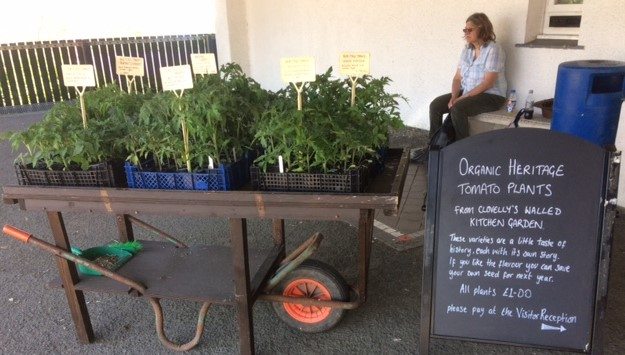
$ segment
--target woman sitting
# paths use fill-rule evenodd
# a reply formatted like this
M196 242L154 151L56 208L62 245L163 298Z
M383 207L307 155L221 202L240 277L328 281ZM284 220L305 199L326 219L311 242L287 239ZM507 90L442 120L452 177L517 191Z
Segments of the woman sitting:
M467 137L469 133L468 117L500 109L506 100L507 83L505 77L505 54L500 45L495 42L496 38L492 24L486 15L482 13L475 13L467 18L463 33L467 44L462 52L458 66L452 82L451 93L437 97L430 103L430 139L442 124L443 114L450 113L457 140Z

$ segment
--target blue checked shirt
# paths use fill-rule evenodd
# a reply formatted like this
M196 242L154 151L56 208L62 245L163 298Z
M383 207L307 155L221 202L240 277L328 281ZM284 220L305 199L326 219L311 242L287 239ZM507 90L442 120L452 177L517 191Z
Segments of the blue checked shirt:
M483 46L479 57L473 60L475 52L474 48L468 45L463 49L458 67L461 75L461 86L464 93L467 93L480 84L483 80L486 72L497 72L498 74L496 82L493 87L484 92L506 97L507 90L507 83L505 77L505 53L499 44L493 42L489 42Z

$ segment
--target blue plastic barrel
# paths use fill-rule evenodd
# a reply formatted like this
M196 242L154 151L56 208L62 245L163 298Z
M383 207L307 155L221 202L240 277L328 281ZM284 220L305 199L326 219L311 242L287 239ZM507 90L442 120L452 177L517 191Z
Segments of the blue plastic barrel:
M621 106L623 100L625 96L625 62L601 60L584 60L560 63L558 69L551 126L552 130L567 133L590 141L602 147L612 147L615 143Z

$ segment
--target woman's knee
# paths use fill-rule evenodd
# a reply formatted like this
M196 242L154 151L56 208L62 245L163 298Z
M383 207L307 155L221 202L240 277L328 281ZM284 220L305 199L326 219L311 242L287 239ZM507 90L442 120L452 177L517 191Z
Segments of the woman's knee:
M467 115L466 110L461 106L463 105L455 105L450 109L450 113L452 117L452 119L467 119Z
M430 112L442 112L440 113L447 111L448 105L448 103L450 99L450 95L448 94L446 95L442 95L438 97L431 101L430 106Z

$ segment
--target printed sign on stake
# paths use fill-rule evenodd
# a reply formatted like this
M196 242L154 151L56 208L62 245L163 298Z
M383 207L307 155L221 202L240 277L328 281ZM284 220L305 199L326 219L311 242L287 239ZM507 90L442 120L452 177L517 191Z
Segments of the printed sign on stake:
M145 76L144 67L144 59L140 57L134 57L116 56L116 69L117 75L124 76Z
M343 52L340 56L339 67L341 75L352 77L359 77L370 74L370 54L365 52Z
M217 74L217 70L216 59L214 53L192 53L191 58L193 74L197 75L212 74Z
M313 57L305 56L301 57L295 57L281 58L281 77L283 81L287 83L310 82L315 81L315 62Z
M84 94L86 87L94 87L96 86L93 66L86 64L81 65L79 64L62 64L62 73L64 85L70 87L74 87L79 96L79 100L80 104L83 127L87 129L87 119L84 98Z
M65 86L72 87L94 87L96 86L93 66L88 64L63 64L62 67L63 82Z
M188 89L193 88L193 83L190 65L181 65L177 66L162 67L160 68L161 80L164 91L171 91Z
M339 63L340 73L349 77L351 84L351 106L355 106L356 92L356 84L359 77L370 74L370 57L369 53L361 52L341 52Z
M291 83L295 88L297 92L297 106L298 110L302 110L302 93L305 83L315 81L315 63L313 57L290 57L288 58L281 58L281 77L284 82ZM298 87L297 83L301 83Z

